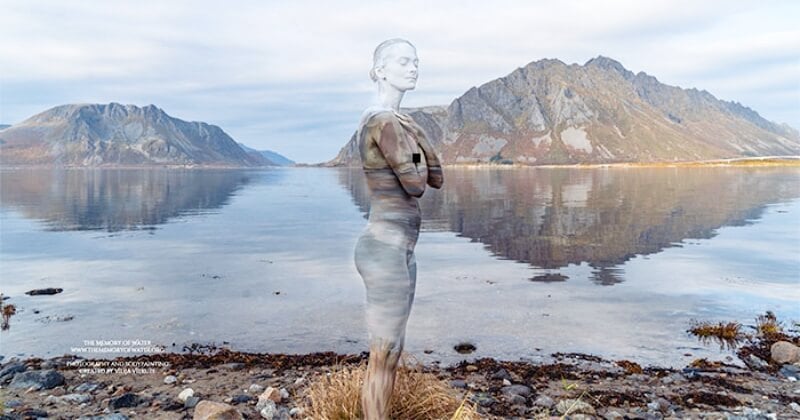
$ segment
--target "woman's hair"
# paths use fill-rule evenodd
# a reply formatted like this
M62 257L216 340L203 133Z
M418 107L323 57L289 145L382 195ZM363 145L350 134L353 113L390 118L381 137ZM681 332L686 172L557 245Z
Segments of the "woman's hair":
M389 47L395 44L401 43L405 43L407 44L416 50L413 44L412 44L407 40L400 38L395 38L384 41L378 45L374 51L373 56L373 66L369 73L370 77L373 81L377 81L378 79L375 69L383 65L385 58L385 50Z

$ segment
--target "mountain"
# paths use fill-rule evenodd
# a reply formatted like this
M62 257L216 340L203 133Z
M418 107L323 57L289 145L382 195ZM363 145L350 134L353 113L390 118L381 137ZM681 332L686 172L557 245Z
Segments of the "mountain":
M170 116L161 109L153 105L141 107L111 103L107 104L76 104L57 106L0 131L0 161L4 164L50 164L75 166L152 165L176 165L253 166L270 165L269 161L260 156L248 154L227 134L219 127L201 122L188 122Z
M794 128L766 120L753 110L738 103L719 100L707 91L670 86L643 72L635 74L613 59L599 56L581 65L550 59L539 60L517 69L508 75L470 89L447 106L403 110L423 126L446 164L491 162L535 165L550 164L689 161L743 157L800 154L800 133ZM322 164L326 166L359 166L360 161L354 134L335 159Z
M11 126L12 125L6 124L0 124L0 130L2 130Z
M247 146L242 143L238 143L243 149L249 153L258 155L270 161L272 165L283 166L290 166L295 164L295 162L276 152L268 150L261 150L261 151L251 148Z

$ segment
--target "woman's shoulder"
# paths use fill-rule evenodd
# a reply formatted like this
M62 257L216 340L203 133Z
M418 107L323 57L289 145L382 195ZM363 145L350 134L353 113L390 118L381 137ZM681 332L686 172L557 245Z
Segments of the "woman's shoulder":
M361 120L363 126L372 127L370 126L382 125L388 122L395 122L399 121L398 115L393 110L384 108L367 108L362 114Z

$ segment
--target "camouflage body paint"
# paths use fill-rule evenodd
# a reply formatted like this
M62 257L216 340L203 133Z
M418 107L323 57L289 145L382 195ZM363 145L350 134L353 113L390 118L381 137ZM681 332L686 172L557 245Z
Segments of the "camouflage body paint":
M421 215L418 198L422 196L427 186L440 189L444 181L440 162L423 131L409 116L391 111L380 111L364 118L358 133L359 145L363 168L370 193L370 211L368 223L355 248L355 263L366 287L366 317L370 348L370 358L362 397L367 403L363 404L366 419L386 419L388 415L395 371L404 345L407 321L413 304L416 282L416 263L414 250L419 234ZM419 163L415 162L414 154L419 154Z

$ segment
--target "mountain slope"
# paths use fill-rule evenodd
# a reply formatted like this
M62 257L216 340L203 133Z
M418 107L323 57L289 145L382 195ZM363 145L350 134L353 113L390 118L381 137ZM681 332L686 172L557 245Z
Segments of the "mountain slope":
M633 74L612 58L598 56L581 65L546 59L533 62L505 76L469 90L452 102L446 109L430 107L415 111L414 119L422 118L434 125L427 130L447 164L489 162L545 164L686 161L740 157L800 154L800 134L793 128L768 121L751 109L738 103L719 100L708 92L670 86L643 72ZM353 138L327 166L357 166L360 161Z
M4 164L51 164L83 166L176 164L189 165L250 166L269 165L269 161L259 156L250 155L219 127L201 122L188 122L172 117L153 105L141 107L111 103L109 104L79 104L58 106L36 115L20 123L0 131L0 161Z
M249 153L258 155L269 161L271 165L284 166L289 166L295 164L295 162L276 152L269 150L257 150L247 146L242 143L238 143L240 147Z

